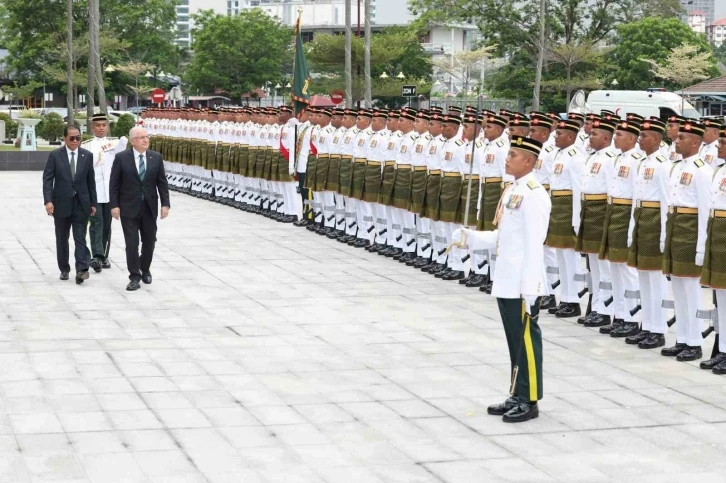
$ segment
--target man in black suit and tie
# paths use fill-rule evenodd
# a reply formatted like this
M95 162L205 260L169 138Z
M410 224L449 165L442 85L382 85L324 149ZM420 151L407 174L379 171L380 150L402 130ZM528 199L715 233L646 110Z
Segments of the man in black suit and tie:
M149 285L152 281L150 270L156 240L158 208L159 198L161 202L161 220L169 215L170 204L168 186L161 155L157 152L149 150L149 135L143 127L138 126L130 129L129 136L132 148L117 154L114 161L110 181L110 197L111 215L116 219L120 218L125 239L127 264L130 275L130 281L126 290L133 291L140 289L140 280ZM139 257L139 239L142 245Z
M49 156L43 174L43 195L47 214L54 217L57 258L61 280L68 280L70 271L69 258L69 239L71 227L75 244L75 253L76 283L81 284L89 278L90 253L86 244L86 234L89 216L96 214L97 198L92 153L80 147L81 139L80 130L74 125L67 125L64 130L65 146L52 151Z

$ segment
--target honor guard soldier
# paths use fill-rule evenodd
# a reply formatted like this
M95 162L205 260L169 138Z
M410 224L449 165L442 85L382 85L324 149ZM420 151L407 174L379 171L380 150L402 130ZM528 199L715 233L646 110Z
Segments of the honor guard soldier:
M441 186L441 150L446 140L442 133L443 129L443 116L440 108L431 107L431 120L429 124L429 133L433 138L429 144L426 160L427 166L427 178L424 198L420 214L421 224L421 233L424 239L428 235L430 243L424 245L424 249L432 248L430 263L425 263L420 267L422 271L432 274L445 268L445 264L439 261L445 259L439 254L446 251L446 237L438 234L436 227L438 220L438 202Z
M724 164L724 160L720 158L718 154L719 146L719 133L723 123L717 119L704 119L703 122L705 129L703 143L699 152L699 158L711 166L714 170Z
M614 306L606 304L611 294L611 279L609 261L599 259L607 208L607 197L608 181L611 177L617 155L610 147L615 129L614 123L603 120L594 119L590 140L591 148L596 151L588 157L583 170L581 201L582 205L576 250L588 257L592 287L592 311L584 320L584 326L589 327L610 326Z
M406 265L419 268L428 263L431 256L431 233L430 224L420 216L426 191L428 149L433 137L429 132L430 112L425 110L421 110L417 113L414 128L419 135L413 147L413 153L411 159L412 168L411 191L408 208L408 213L404 217L404 227L409 228L411 218L414 222L413 232L415 239L414 245L416 257L410 260L405 260Z
M383 161L380 186L377 202L373 205L376 218L376 243L381 245L385 248L377 250L378 254L392 256L397 252L393 232L391 206L395 177L396 159L403 137L398 127L400 112L395 110L389 112L387 123L388 138Z
M701 280L701 284L714 289L716 301L716 309L717 315L713 318L718 336L718 342L714 349L714 354L710 360L701 362L700 367L704 369L710 369L716 374L726 374L726 231L726 169L722 164L715 173L711 185L711 207L709 218L707 241ZM722 163L726 158L726 128L722 127L720 131L719 148L717 154Z
M306 186L306 181L308 161L310 153L311 138L311 134L313 130L313 123L311 123L311 107L306 107L300 114L300 124L298 128L298 138L296 142L297 155L295 160L294 171L294 175L297 180L297 184L302 202L302 217L293 224L296 226L308 226L312 221L312 198Z
M370 238L370 232L374 229L373 220L370 204L364 203L363 193L365 184L368 150L374 131L371 126L374 113L367 109L359 109L358 114L357 126L359 131L354 140L354 161L351 184L351 198L356 214L356 240L347 242L358 248L365 248L371 245Z
M584 156L574 145L579 128L578 124L569 120L560 120L557 125L556 146L558 150L554 159L550 176L551 211L547 236L545 245L556 250L561 286L561 300L559 305L549 311L559 317L575 317L581 314L576 276L580 273L580 256L575 250L580 220L582 175L585 163Z
M396 158L396 168L392 200L390 210L392 217L393 239L396 249L392 256L396 260L406 262L414 259L416 255L416 239L415 216L408 209L410 205L414 158L418 159L418 164L425 164L425 156L424 152L416 153L414 147L420 135L415 128L417 124L417 111L410 109L401 113L399 120L399 131L403 137L398 149L398 154Z
M611 337L622 338L637 334L640 329L635 317L638 295L638 277L635 269L627 265L629 255L628 240L630 233L633 204L634 181L639 164L645 157L636 146L640 132L640 125L634 121L622 121L617 124L614 145L622 153L616 157L613 169L608 171L607 186L607 204L603 236L600 248L599 259L609 261L612 289L614 318L609 333Z
M446 114L443 118L443 134L446 139L441 149L440 155L441 165L441 185L438 204L438 220L435 224L437 236L445 238L445 247L451 247L453 232L459 228L459 205L462 186L462 176L464 171L465 143L459 136L461 125L461 117ZM438 261L446 267L442 270L435 272L433 276L447 280L458 280L464 278L464 263L462 259L466 252L460 248L454 246L446 256L446 248L437 254L441 257Z
M330 148L330 159L326 177L325 189L323 193L324 205L326 208L332 206L332 210L325 211L326 225L332 227L332 230L326 234L328 238L336 238L344 233L343 227L345 214L344 205L342 197L338 194L340 181L340 169L343 147L347 129L343 124L344 109L340 108L335 108L332 112L331 125L336 130L332 133Z
M387 153L390 133L386 128L388 117L388 112L382 110L374 111L371 127L373 131L368 144L362 197L358 208L362 208L364 217L372 219L375 215L375 225L371 223L375 232L375 243L365 249L369 251L377 252L386 248L385 243L385 231L387 227L387 220L378 216L385 213L385 209L382 213L376 206L378 202L381 184L383 167Z
M92 116L92 129L95 137L80 146L93 154L93 163L97 200L97 209L95 215L90 216L89 234L90 234L92 258L90 265L97 273L104 269L110 269L111 265L108 259L109 255L111 238L111 218L109 186L111 171L116 153L122 151L126 148L127 140L126 136L120 139L107 137L109 126L108 119L105 114L99 113Z
M548 229L551 207L550 197L532 172L541 148L541 143L531 139L514 136L511 141L511 149L506 161L506 170L515 180L503 193L495 231L475 231L466 229L457 231L454 241L462 242L462 231L466 234L466 243L478 247L485 247L496 252L499 262L493 276L492 294L497 300L506 335L512 370L510 397L504 403L490 406L487 413L503 417L504 422L522 422L538 417L539 413L537 402L543 397L542 364L542 337L538 321L540 297L546 294L546 279L543 248Z
M299 120L293 116L292 108L284 106L280 108L278 119L281 127L280 136L280 151L281 155L278 173L278 182L280 193L282 197L282 214L278 220L285 223L291 223L296 221L299 210L299 205L297 201L296 186L296 182L294 177L295 169L295 164L297 155L295 134L296 126L299 128Z
M332 204L327 204L323 193L326 188L328 170L330 165L330 156L331 148L336 128L331 124L332 116L332 111L328 109L319 109L318 114L320 129L317 136L317 141L315 144L317 148L317 159L315 165L315 175L313 193L313 199L320 205L320 212L319 225L316 231L320 234L326 235L334 230L334 211L335 209L334 198Z
M626 344L637 344L640 349L651 349L665 345L665 335L668 330L666 309L662 305L668 294L668 282L662 271L662 254L665 245L666 227L668 208L668 187L671 164L658 148L666 133L666 125L658 120L649 120L642 123L639 144L645 156L637 166L633 196L634 207L628 241L629 250L628 265L637 270L642 310L642 324L640 333L625 338Z
M351 199L352 179L356 141L357 136L360 130L357 126L358 119L356 109L344 109L343 126L346 130L341 147L341 154L339 184L338 191L336 195L336 210L343 210L340 212L341 220L338 227L341 231L336 240L343 243L355 241L356 219L356 212L355 205Z
M681 122L685 121L685 118L675 115L673 115L668 118L668 128L667 133L671 143L669 147L668 154L668 158L671 163L674 163L683 159L681 155L677 153L676 148L675 141L678 135L680 128Z
M463 120L464 129L462 134L465 141L464 151L463 182L459 204L461 208L459 212L459 223L465 227L475 229L477 225L477 219L480 185L480 158L477 154L485 149L485 143L478 139L478 129L480 122L475 111L466 113ZM484 278L474 272L475 266L473 260L472 265L468 275L459 281L459 284L468 284L474 279ZM464 258L471 258L471 247L467 247L469 254Z
M698 157L705 129L702 124L694 120L687 119L682 122L675 143L677 152L684 158L674 163L671 170L669 182L669 213L663 260L663 273L670 275L676 316L677 337L675 346L662 349L661 355L675 357L680 361L690 361L702 358L702 337L697 314L702 302L701 288L699 284L705 255L707 228L711 206L711 184L713 173L711 167Z

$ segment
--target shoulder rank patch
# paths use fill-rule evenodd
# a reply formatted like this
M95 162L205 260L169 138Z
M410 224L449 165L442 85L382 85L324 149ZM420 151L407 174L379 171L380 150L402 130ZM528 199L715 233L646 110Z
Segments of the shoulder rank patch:
M455 143L457 146L461 146L465 143L460 139L459 139L455 141Z
M699 168L703 166L704 166L705 163L700 159L696 159L694 162L695 166Z
M658 155L654 158L660 162L666 162L667 160L664 156L660 155Z
M661 147L665 147L669 146L665 141L661 141L660 146Z
M432 137L429 133L425 134L424 139L429 140L429 141L433 139L433 135Z
M541 185L535 180L530 180L526 183L529 188L533 190L539 187Z
M589 138L589 136L587 134L583 133L582 132L579 136L580 139L584 141L585 140Z
M504 140L503 142L501 139L499 140L495 143L498 147L503 147L504 145Z
M636 152L637 153L632 153L632 155L631 155L634 159L639 160L643 157L642 155Z
M403 137L404 134L400 131L398 131L396 132L397 136L398 137Z
M477 141L475 144L477 148L481 148L483 145L481 141Z
M607 150L606 153L607 156L611 158L613 158L617 156L615 153L609 150Z
M553 151L554 149L554 147L550 145L550 146L545 147L545 151L548 152L548 153Z
M577 150L573 148L573 149L568 150L567 153L571 156L575 156L577 154Z

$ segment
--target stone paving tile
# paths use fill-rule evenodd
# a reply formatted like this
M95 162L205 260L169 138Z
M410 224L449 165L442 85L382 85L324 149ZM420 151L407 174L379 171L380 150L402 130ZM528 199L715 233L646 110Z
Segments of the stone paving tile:
M52 220L43 214L39 173L6 172L0 179L0 336L0 482L147 483L300 483L582 482L719 481L726 468L726 379L698 369L697 363L683 364L634 348L570 322L543 315L545 392L540 418L524 425L508 425L486 414L486 407L505 398L510 376L505 341L494 299L435 279L397 263L270 220L174 193L171 217L161 222L154 264L154 283L133 294L125 292L126 275L120 224L114 222L111 268L79 287L58 281ZM707 340L703 353L710 353L712 340Z

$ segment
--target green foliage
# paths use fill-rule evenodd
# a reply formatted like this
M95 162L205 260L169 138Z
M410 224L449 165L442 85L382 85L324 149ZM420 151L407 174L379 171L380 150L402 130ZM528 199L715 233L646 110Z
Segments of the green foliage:
M187 69L185 77L191 85L191 91L197 90L208 93L224 92L234 99L239 99L241 95L263 85L268 81L274 81L283 77L280 66L281 59L292 56L292 31L283 26L260 9L244 10L235 16L217 15L210 11L204 11L195 15L194 43L193 48L195 54L191 63Z
M128 136L130 129L134 127L136 123L134 117L128 114L122 114L118 119L116 123L111 126L111 136L116 137Z
M722 64L726 65L726 42L723 42L720 47L718 47L712 46L713 51L713 55L716 60Z
M20 110L18 114L18 118L27 119L42 119L42 115L39 112L26 109L22 109L24 110Z
M617 30L617 34L613 43L614 47L608 55L608 61L616 67L605 75L603 81L606 86L610 86L613 80L617 80L620 89L633 90L640 90L656 86L662 86L672 90L681 88L673 83L657 80L651 70L651 65L643 59L649 59L661 64L665 62L671 50L685 43L699 46L701 52L711 51L703 35L694 32L690 27L676 19L645 18L639 21L622 25ZM710 75L718 75L718 71L714 66Z
M4 113L0 113L0 120L5 122L5 133L7 139L13 139L17 137L18 133L19 123L11 119L9 115Z
M62 137L65 124L61 115L55 112L50 112L44 116L41 121L36 127L36 134L47 141L56 141Z

